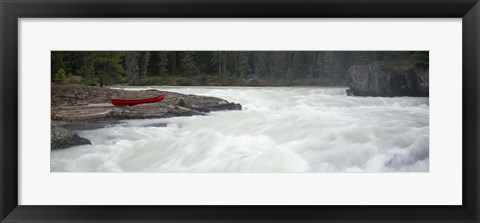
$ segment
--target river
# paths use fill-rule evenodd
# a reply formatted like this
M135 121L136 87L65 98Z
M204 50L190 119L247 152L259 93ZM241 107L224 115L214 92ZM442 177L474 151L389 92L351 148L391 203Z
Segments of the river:
M58 172L429 172L429 98L401 97L390 98L378 97L356 97L346 96L344 88L300 87L128 87L127 90L156 89L191 94L219 97L243 105L243 111L230 111L214 112L206 116L180 117L164 119L138 120L129 120L122 124L100 129L79 132L79 135L90 140L94 144L74 147L62 150L51 151L51 172Z

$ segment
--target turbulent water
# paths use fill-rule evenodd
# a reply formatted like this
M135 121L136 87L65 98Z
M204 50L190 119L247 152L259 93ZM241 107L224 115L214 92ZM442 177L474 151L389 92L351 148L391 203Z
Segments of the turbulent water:
M51 172L58 172L195 172L364 172L409 171L422 172L429 171L429 98L397 97L393 98L371 97L351 97L345 95L345 88L314 88L304 87L260 88L230 87L154 87L158 89L183 93L220 97L243 105L243 111L231 111L215 112L205 116L182 117L147 120L130 120L123 124L101 129L79 132L79 135L90 140L93 144L52 151L51 156ZM143 88L131 88L128 90L139 90Z

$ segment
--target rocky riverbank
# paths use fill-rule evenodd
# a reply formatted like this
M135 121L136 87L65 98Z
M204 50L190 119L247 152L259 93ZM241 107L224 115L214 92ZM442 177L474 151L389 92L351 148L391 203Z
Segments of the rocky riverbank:
M361 96L376 96L387 97L402 96L425 97L429 97L429 68L428 64L382 64L378 62L375 62L370 64L353 66L349 69L347 74L350 79L350 87L347 91L348 95Z
M235 110L242 110L241 104L232 103L220 98L192 95L186 95L172 92L152 90L140 91L130 91L79 85L60 85L52 84L51 91L51 149L58 149L66 148L77 145L89 144L89 141L78 136L74 131L101 128L109 125L121 123L121 120L132 119L168 118L182 116L205 115L212 111ZM121 99L138 99L158 96L160 94L165 94L165 99L159 102L129 106L113 106L110 101L112 98Z

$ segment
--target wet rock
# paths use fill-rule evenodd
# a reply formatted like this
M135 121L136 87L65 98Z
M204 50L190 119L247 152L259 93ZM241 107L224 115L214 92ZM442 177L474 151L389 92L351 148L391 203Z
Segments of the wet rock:
M51 127L51 149L53 150L58 149L62 149L74 146L81 145L90 144L92 143L88 140L79 136L75 133L62 127L53 124Z
M241 104L229 103L225 104L220 104L209 106L208 105L208 109L210 109L210 111L215 111L232 110L241 110L242 108Z
M384 97L403 96L428 96L428 65L416 65L403 70L395 70L379 63L375 62L367 65L361 65L353 66L349 69L348 74L351 80L350 84L350 88L347 92L348 95L361 96L380 96Z
M167 127L168 125L168 123L155 123L153 124L149 124L142 127Z
M51 112L52 126L52 149L66 148L71 146L91 143L89 141L78 136L73 132L79 130L86 130L106 127L109 125L121 123L121 120L132 119L142 119L165 118L184 116L205 115L212 111L235 110L242 110L241 104L232 103L220 98L192 95L186 95L172 92L152 90L140 91L130 91L88 86L78 85L58 85L52 84L51 93ZM165 99L159 102L149 103L127 106L115 106L111 104L111 98L122 99L137 99L154 97L160 94L165 94Z
M192 95L186 95L172 92L152 90L142 91L128 91L96 87L77 85L52 85L52 101L51 116L52 120L61 121L69 121L73 122L94 120L99 121L114 119L137 119L162 118L182 116L203 115L212 111L233 110L241 110L241 105L229 102L223 99L211 97ZM127 106L113 106L110 101L112 98L123 99L136 99L154 97L160 94L165 94L165 99L159 102L150 103ZM178 102L183 101L183 104Z

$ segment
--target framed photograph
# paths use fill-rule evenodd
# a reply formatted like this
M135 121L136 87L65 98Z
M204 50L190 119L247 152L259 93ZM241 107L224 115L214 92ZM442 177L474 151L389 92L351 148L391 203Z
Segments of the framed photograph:
M81 0L45 1L4 1L0 2L1 20L0 133L1 154L0 217L2 222L276 222L479 222L479 159L478 142L479 49L480 5L477 0L455 1L431 0L399 1L321 1L173 1L153 0L97 1Z

